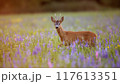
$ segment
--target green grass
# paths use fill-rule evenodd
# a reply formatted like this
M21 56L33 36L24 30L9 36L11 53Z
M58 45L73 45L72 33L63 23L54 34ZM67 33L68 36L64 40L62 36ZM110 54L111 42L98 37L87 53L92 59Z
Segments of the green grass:
M0 67L120 67L120 16L120 12L118 11L103 11L105 12L99 11L101 12L84 12L70 13L72 12L66 13L62 13L62 14L65 18L65 19L62 24L65 31L91 31L97 34L98 38L97 40L97 44L95 48L84 47L84 48L79 45L78 44L65 47L66 46L60 47L57 46L61 43L58 35L51 20L50 21L50 17L55 15L52 13L32 14L11 15L1 16L0 17ZM56 14L59 15L59 13Z

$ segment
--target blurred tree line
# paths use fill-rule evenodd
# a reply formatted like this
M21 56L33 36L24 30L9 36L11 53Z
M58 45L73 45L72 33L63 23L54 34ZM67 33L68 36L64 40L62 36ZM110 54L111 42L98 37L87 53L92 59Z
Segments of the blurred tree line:
M18 13L27 13L42 12L52 12L61 11L59 12L64 11L80 11L95 10L105 10L109 8L120 8L120 0L0 0L0 14Z

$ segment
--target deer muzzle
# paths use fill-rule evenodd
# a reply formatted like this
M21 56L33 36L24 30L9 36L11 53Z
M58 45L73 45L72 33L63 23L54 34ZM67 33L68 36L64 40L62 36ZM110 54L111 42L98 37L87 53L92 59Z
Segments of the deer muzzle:
M55 25L56 29L60 26L59 25Z

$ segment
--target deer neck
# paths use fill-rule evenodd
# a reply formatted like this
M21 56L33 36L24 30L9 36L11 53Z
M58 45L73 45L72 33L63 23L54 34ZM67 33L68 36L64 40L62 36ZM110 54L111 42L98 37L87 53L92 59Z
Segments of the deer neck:
M65 38L65 32L62 26L61 24L57 30L58 34L60 37L60 38L62 42Z

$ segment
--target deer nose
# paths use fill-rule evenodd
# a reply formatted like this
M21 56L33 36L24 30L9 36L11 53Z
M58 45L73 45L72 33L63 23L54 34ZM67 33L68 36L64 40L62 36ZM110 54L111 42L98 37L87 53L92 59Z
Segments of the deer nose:
M60 25L56 25L56 30L59 26Z

